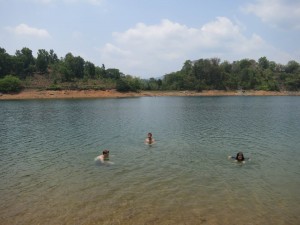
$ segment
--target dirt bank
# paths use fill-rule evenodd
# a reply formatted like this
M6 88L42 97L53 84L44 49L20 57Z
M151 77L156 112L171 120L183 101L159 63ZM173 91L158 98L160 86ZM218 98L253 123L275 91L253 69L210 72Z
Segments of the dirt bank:
M7 100L30 99L59 99L82 98L120 98L131 97L154 96L300 96L300 92L281 92L259 91L223 91L213 90L200 92L190 91L142 91L138 93L131 92L127 93L121 93L114 90L99 91L91 90L63 90L59 91L33 90L25 90L17 94L0 94L0 100Z

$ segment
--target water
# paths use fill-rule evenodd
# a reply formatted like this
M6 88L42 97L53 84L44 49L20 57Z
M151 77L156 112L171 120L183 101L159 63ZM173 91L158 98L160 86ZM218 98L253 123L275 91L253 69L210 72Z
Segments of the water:
M117 99L0 101L0 224L83 224L136 225L149 224L218 224L222 225L247 224L274 224L291 225L300 224L300 158L299 154L300 142L300 97L253 97L149 97ZM113 164L102 165L94 160L105 148L110 149L110 160ZM241 164L227 159L228 155L234 155L239 151L243 151L246 157L250 157L251 161ZM152 132L157 142L151 146L143 144L148 132Z

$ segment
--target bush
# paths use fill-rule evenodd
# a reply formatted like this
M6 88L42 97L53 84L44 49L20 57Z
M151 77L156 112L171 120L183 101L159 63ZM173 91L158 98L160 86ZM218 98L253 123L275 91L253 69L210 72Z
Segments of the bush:
M116 87L117 91L122 92L127 92L131 91L131 88L127 81L128 80L123 79L119 79L117 82Z
M47 90L58 91L63 89L58 85L54 84L53 84L49 87L45 89Z
M20 79L11 75L7 75L2 79L0 79L0 92L7 93L16 93L21 91L22 89L22 85Z

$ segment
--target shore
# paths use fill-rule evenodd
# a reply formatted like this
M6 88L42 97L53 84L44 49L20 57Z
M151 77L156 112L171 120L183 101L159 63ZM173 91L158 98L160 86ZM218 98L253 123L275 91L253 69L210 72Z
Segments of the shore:
M151 97L166 96L300 96L300 92L292 92L284 91L280 92L268 91L226 91L212 90L199 92L193 91L142 91L138 93L132 92L124 93L118 92L115 90L108 90L104 91L98 90L63 90L59 91L39 90L35 90L25 90L19 93L15 94L4 94L0 93L0 100L5 100L40 99L61 99L84 98L115 98L138 97L142 97L147 96Z

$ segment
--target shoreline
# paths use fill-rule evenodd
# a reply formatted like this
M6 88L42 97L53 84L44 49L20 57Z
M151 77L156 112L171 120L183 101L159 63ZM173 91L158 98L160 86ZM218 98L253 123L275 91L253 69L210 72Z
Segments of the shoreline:
M28 89L16 94L6 94L0 93L0 100L15 100L38 99L73 99L80 98L84 99L93 98L117 98L140 97L149 97L172 96L300 96L300 92L283 91L279 92L273 91L256 91L252 90L246 91L229 91L211 90L199 92L193 91L143 91L136 93L134 92L122 93L115 90L107 90L103 91L99 90L58 90L60 91L42 90Z

